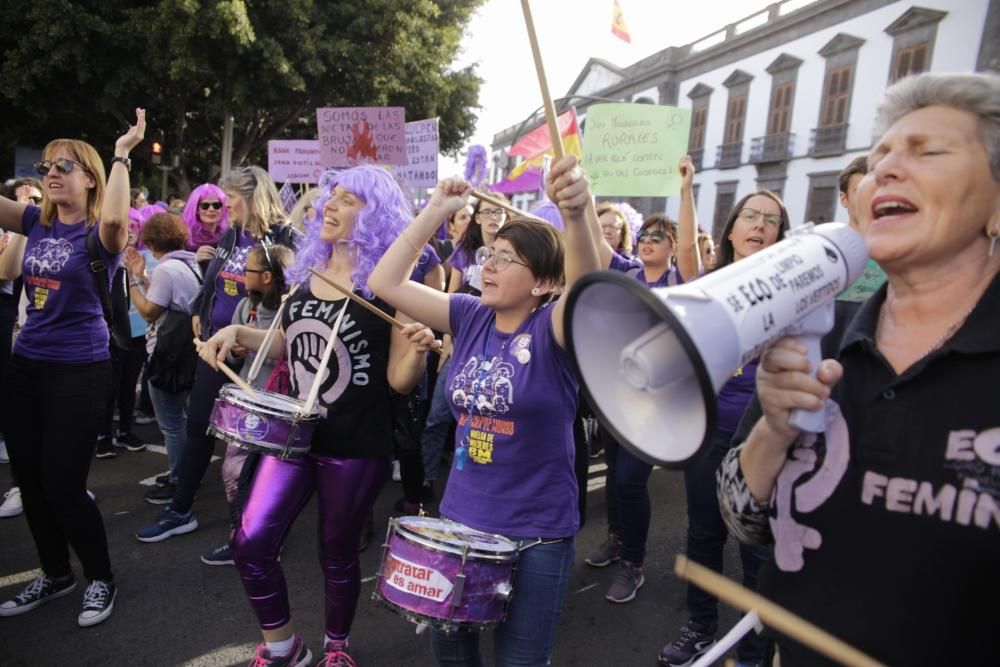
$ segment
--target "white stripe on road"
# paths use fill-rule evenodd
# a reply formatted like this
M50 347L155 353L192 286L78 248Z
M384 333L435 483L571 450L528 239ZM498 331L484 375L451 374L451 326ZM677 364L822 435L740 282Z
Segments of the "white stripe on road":
M219 648L215 650L182 663L182 667L223 667L231 665L244 664L249 656L253 656L253 644L231 644Z
M35 579L43 573L41 569L34 569L10 575L4 577L0 577L0 588L26 583Z
M580 589L575 592L577 594L584 592L598 586L598 583L594 583Z

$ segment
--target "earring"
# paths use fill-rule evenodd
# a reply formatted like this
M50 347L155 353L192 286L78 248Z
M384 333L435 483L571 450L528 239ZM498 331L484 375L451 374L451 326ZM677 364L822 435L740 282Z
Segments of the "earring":
M534 296L538 296L540 293L540 289L536 287L531 290L531 294ZM994 242L996 240L995 236L994 238ZM992 251L991 249L991 253L992 255Z

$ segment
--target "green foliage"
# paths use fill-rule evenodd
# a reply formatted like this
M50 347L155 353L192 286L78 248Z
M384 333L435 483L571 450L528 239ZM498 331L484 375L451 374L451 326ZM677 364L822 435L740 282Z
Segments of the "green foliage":
M315 108L329 106L405 106L409 120L440 116L442 151L455 153L473 133L480 81L473 67L455 71L447 69L460 48L465 27L481 0L246 0L7 0L0 29L0 117L0 155L12 155L14 145L43 145L57 136L84 137L105 156L137 106L146 107L149 121L148 139L163 133L166 161L177 158L181 167L170 173L176 191L217 176L224 117L234 116L233 164L266 162L266 141L276 138L316 138ZM156 184L159 175L144 161L148 154L140 148L136 153L137 179Z

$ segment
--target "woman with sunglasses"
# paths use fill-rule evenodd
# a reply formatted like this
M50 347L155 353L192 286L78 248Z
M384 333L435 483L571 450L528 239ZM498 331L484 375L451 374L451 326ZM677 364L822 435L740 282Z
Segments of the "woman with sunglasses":
M301 235L288 224L274 183L266 171L256 166L236 168L219 183L227 202L229 228L224 232L205 273L201 290L191 305L193 314L192 323L196 337L206 340L215 332L229 325L237 305L246 294L245 268L250 249L264 238L293 249ZM189 399L186 446L182 449L177 468L178 478L173 498L154 523L137 531L136 538L144 542L156 542L197 529L198 523L192 508L195 493L210 463L215 439L207 433L211 412L220 388L227 382L226 377L207 364L199 361Z
M60 139L49 142L36 169L43 175L44 197L41 208L0 198L0 228L16 233L17 254L24 253L20 268L3 261L0 278L24 277L28 300L27 320L18 337L0 389L0 403L10 456L20 487L25 512L44 571L13 599L0 605L0 617L25 613L45 602L70 593L76 585L70 561L70 546L77 553L88 581L78 625L87 627L102 622L112 613L116 595L102 516L85 487L111 382L109 335L98 291L110 285L95 285L87 239L93 235L98 253L113 276L128 239L129 152L144 138L145 111L136 109L136 124L117 140L106 186L104 165L94 148L81 140Z
M323 281L312 278L310 268L344 287L350 286L379 308L391 310L367 289L368 276L393 239L397 238L413 213L402 191L389 173L375 166L359 166L337 173L328 172L320 182L323 193L317 200L318 215L307 221L308 233L287 276L301 286L287 302L270 356L276 359L284 348L289 367L292 395L305 401L319 372L322 378L316 403L322 416L314 431L309 455L297 458L262 457L233 542L234 559L249 600L258 618L264 640L251 664L259 667L309 664L311 653L293 629L284 576L278 559L283 540L306 503L316 493L319 510L320 558L325 581L325 631L322 667L354 667L347 643L362 585L358 549L362 527L389 474L392 447L390 390L406 395L418 381L425 367L425 353L434 340L430 329L413 322L398 331ZM244 326L227 326L199 347L201 359L215 366L236 344L252 351L260 349L266 332ZM325 368L320 363L341 309L345 309L334 350Z
M548 664L560 612L572 568L575 535L579 527L572 424L576 412L577 388L564 350L563 321L564 295L552 302L553 293L563 285L564 267L567 289L584 273L598 268L593 236L583 213L590 196L583 172L572 155L554 164L548 179L548 197L562 208L566 227L564 252L563 236L550 224L528 219L516 219L502 227L486 249L487 257L481 268L482 299L464 294L444 294L408 280L413 261L442 218L466 205L472 187L458 178L440 182L426 207L388 250L368 281L374 292L391 305L401 307L435 329L455 335L455 362L445 381L453 413L459 421L453 467L441 506L442 515L478 530L510 537L521 545L513 595L504 621L495 628L495 664ZM432 630L432 650L441 665L481 665L478 632L445 633Z
M228 212L225 192L219 187L209 182L196 187L191 193L183 210L183 219L189 230L188 249L196 253L197 260L205 268L214 255L215 250L228 226Z
M687 500L688 527L686 552L689 559L722 573L723 552L728 533L720 512L716 491L715 474L731 446L730 442L754 392L758 361L754 360L737 370L716 397L718 419L713 445L707 453L684 470ZM782 239L789 228L788 213L780 197L771 191L762 189L742 197L730 212L721 234L716 270L752 255ZM718 603L714 596L689 583L686 597L689 619L676 640L663 647L659 656L660 665L675 666L690 664L713 645L718 627ZM697 226L694 220L686 221L679 228L678 264L691 270L698 265ZM758 571L768 556L767 548L740 544L740 553L743 569L743 584L752 590L756 588ZM738 663L759 664L764 656L764 642L752 631L742 639L737 648ZM694 169L689 157L685 155L680 164L682 179L682 211L686 202L692 210Z
M605 448L606 476L605 492L608 526L608 538L584 560L590 567L605 567L620 560L619 571L604 596L611 603L625 603L634 599L644 582L643 565L651 516L651 503L647 485L653 467L621 447L608 430L600 426L600 436ZM674 262L674 250L676 246L676 223L660 213L645 217L638 235L638 261L610 250L607 234L600 245L607 260L606 268L629 274L650 288L675 286L684 282ZM687 210L684 220L686 224L692 212Z

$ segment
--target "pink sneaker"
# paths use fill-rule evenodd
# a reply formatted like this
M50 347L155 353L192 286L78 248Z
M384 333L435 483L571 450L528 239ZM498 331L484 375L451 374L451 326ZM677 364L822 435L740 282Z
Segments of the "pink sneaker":
M256 654L252 660L248 663L248 667L308 667L312 658L311 652L305 646L301 638L296 635L293 649L289 655L281 657L272 657L267 649L265 644L259 644L256 649Z

